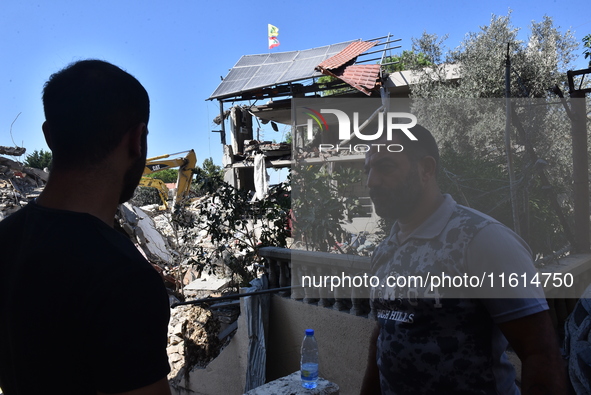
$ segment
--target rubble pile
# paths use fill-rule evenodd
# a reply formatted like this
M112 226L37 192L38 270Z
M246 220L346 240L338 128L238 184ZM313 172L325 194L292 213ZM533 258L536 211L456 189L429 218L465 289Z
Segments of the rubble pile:
M263 153L267 157L278 159L289 159L291 156L291 145L286 143L274 143L270 141L246 140L244 142L244 153L238 153L234 156L238 159L244 159L253 158L256 153Z
M197 366L204 367L219 354L220 342L217 337L220 328L220 324L215 318L210 310L204 309L198 306L192 306L187 315L182 327L182 336L184 340L185 358L185 364L189 367Z
M138 207L126 203L121 205L117 216L119 223L145 257L162 275L169 290L171 304L182 300L186 297L193 299L220 296L229 283L229 274L222 258L216 264L217 269L210 273L206 270L202 272L192 265L191 255L199 251L199 247L214 249L206 231L193 228L173 229L170 212L163 212L152 206ZM237 327L239 308L239 302L225 302L202 307L182 305L171 309L171 319L169 323L167 351L171 368L169 379L174 387L174 380L184 380L188 372L205 367L213 360L230 340ZM195 216L196 207L189 207L184 216ZM196 218L184 218L189 222L199 220Z
M198 246L210 249L214 249L205 230L187 230L180 238L171 225L170 213L163 213L152 207L139 208L125 202L118 210L117 221L143 255L162 276L171 294L169 298L172 303L183 300L185 295L195 298L218 296L228 283L227 268L221 259L216 265L222 269L212 273L202 273L191 265L190 255ZM185 380L183 372L204 367L217 356L223 347L228 344L237 326L236 321L239 314L238 304L230 302L207 308L195 306L179 306L171 310L168 338L168 355L172 370L169 377ZM23 155L24 149L0 146L0 221L27 204L41 193L50 173L27 167L19 162L1 155ZM186 215L193 216L194 208ZM199 220L195 218L185 218L189 221ZM180 291L183 287L187 287L187 291Z
M4 156L0 156L0 220L1 220L24 206L40 194L50 174L41 170L27 167L20 163ZM0 155L22 155L26 149L19 147L8 147L0 146Z
M239 304L235 302L220 303L209 308L191 305L183 305L172 309L168 332L168 353L171 369L168 378L174 382L184 380L186 374L195 369L201 369L218 356L221 351L229 342L237 327L236 323L239 313Z

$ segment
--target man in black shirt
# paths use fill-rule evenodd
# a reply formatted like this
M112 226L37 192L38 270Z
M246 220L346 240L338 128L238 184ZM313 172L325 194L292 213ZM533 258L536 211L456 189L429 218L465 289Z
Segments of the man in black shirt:
M99 60L85 60L73 64L51 76L42 93L46 120L42 128L53 155L52 169L48 183L39 198L0 223L0 235L2 255L0 262L0 386L6 394L125 394L162 395L171 394L166 377L169 371L166 347L169 312L167 295L161 279L128 239L113 229L117 206L131 197L143 171L147 150L149 99L144 87L132 76L115 66Z

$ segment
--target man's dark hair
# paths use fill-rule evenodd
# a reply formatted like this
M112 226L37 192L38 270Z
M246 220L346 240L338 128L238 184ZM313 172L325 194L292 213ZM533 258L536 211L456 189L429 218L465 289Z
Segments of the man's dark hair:
M403 152L408 155L409 159L413 162L417 162L427 156L433 157L436 166L435 173L437 173L439 169L439 149L434 137L428 129L420 125L416 125L412 128L407 130L418 139L412 141L401 129L392 129L392 137L397 136L401 145L404 147ZM383 133L374 143L384 144L388 145L392 142L387 139L387 134Z
M148 123L149 115L149 98L147 92L137 79L116 66L102 60L83 60L72 64L51 76L44 86L43 95L43 102L46 120L46 130L50 138L54 167L93 166L105 158L121 142L124 135L132 128L141 123Z
M408 130L418 139L416 140L411 140L402 130L398 129L393 130L393 134L397 135L400 139L401 143L400 144L404 147L403 152L407 154L412 161L417 161L427 156L431 156L435 159L437 171L438 170L440 161L439 150L435 139L429 130L420 125L416 125Z
M408 129L410 133L418 139L412 141L401 129L392 129L392 137L397 136L400 144L403 148L402 152L408 155L408 157L412 162L416 162L427 156L431 156L435 161L435 174L437 174L439 170L439 149L435 140L435 139L429 130L420 125L415 125L414 127ZM388 145L392 142L387 139L387 134L383 133L374 143L384 144Z

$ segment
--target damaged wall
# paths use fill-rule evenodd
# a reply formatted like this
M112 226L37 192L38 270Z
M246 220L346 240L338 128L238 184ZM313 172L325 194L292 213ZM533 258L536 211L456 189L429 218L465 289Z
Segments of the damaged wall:
M267 361L266 382L272 381L291 374L299 369L301 342L306 328L313 328L318 341L320 364L319 372L321 377L338 385L342 395L358 395L366 367L370 337L376 321L350 314L308 304L275 295L271 297L271 308L269 316L269 335L267 347ZM236 334L218 356L204 368L195 368L186 376L178 373L171 381L172 394L177 395L197 395L240 394L244 392L248 360L247 353L249 342L246 319L242 313L238 319L238 328Z
M0 220L8 216L22 207L39 195L49 177L49 173L43 171L38 169L27 167L18 162L0 155ZM7 155L21 155L25 153L24 148L16 147L6 147L0 146L0 154Z
M236 332L227 345L222 350L218 356L205 367L196 366L187 373L182 370L172 373L169 379L173 395L193 395L242 394L244 390L247 367L247 353L249 341L248 337L246 320L243 315L239 315L237 322L238 324ZM171 353L169 349L169 359Z

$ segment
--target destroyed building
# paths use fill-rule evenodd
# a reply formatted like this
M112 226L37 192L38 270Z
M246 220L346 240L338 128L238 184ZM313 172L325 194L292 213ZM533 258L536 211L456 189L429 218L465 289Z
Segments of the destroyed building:
M17 160L8 157L18 157L24 155L27 149L21 147L8 147L0 146L0 220L6 217L19 209L38 196L47 181L49 174L45 171L25 166Z
M223 164L226 181L237 188L255 191L258 196L263 195L266 188L267 168L292 168L306 164L330 163L332 167L345 166L362 171L364 153L329 150L322 152L304 147L302 135L306 126L304 121L296 112L294 100L319 99L371 99L378 102L376 109L381 105L380 101L407 99L410 93L410 86L418 81L419 75L414 71L384 72L387 66L398 41L389 35L368 40L359 39L305 50L242 56L207 100L218 100L221 112L213 121L220 126L220 130L212 131L220 134L223 151ZM365 182L363 178L349 194L359 199L361 207L358 222L353 228L365 228L368 221L377 222L368 193L364 188ZM261 124L270 124L275 132L280 124L291 127L292 143L259 140L258 132ZM338 137L329 130L336 130L335 119L328 119L327 130L315 137L315 143L338 144ZM450 66L445 77L449 82L458 78L455 67ZM229 143L224 120L229 124L231 139ZM231 103L230 109L224 106Z

